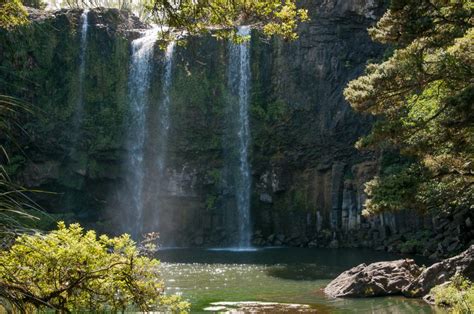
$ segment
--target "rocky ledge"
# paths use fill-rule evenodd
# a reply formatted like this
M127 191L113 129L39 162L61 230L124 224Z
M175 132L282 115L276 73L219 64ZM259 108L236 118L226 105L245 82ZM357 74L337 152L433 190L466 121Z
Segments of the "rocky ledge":
M118 35L132 39L136 38L141 30L149 28L150 26L140 21L140 19L133 14L126 10L121 10L113 8L108 8L98 7L89 10L89 23L98 29L102 29L110 35L113 36ZM27 7L28 17L31 22L43 23L49 20L52 21L67 22L78 26L80 17L84 10L82 9L63 9L55 11L48 11Z
M474 245L471 245L469 249L456 256L434 264L424 270L420 267L411 259L407 259L385 262L379 262L368 265L362 264L344 272L326 286L324 292L331 297L363 297L382 296L398 294L402 294L407 297L423 297L429 294L430 290L436 286L448 282L454 275L459 274L471 280L474 280Z
M404 288L416 279L420 275L421 271L420 267L415 264L414 260L410 259L374 263L369 265L362 264L342 273L325 288L325 293L332 297L359 297L382 296L387 295L400 294Z
M413 281L403 289L403 295L410 297L422 297L428 294L433 287L444 283L450 280L454 275L459 274L470 280L474 280L474 245L471 245L469 249L456 256L434 264L426 269Z

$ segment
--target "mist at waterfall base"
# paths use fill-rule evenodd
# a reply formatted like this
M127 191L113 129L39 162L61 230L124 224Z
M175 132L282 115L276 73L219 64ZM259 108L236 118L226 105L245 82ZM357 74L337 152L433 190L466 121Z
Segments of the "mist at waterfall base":
M173 73L176 50L174 42L169 43L165 51L161 50L156 43L158 28L153 28L142 33L140 37L131 42L131 55L129 68L128 99L129 113L126 124L127 148L127 156L123 166L125 175L125 181L121 190L117 192L120 216L121 232L130 233L138 242L148 232L158 232L160 245L167 247L179 246L177 227L179 217L186 209L175 206L169 196L173 194L169 172L176 171L167 163L169 134L173 123L170 112L173 108ZM250 136L249 114L248 110L250 90L250 42L236 44L229 42L228 51L227 87L229 96L225 108L228 128L222 138L224 151L223 170L226 182L232 192L234 205L221 209L227 212L227 226L230 231L226 243L229 249L242 251L255 250L251 246L250 196L251 180L249 156ZM240 36L250 36L251 28L243 25L237 29Z
M127 159L124 166L126 170L125 183L118 196L121 212L124 217L121 221L122 231L131 234L136 240L140 240L144 234L159 231L161 226L160 214L162 210L163 201L160 197L163 193L166 171L166 162L168 133L170 126L170 117L169 113L170 99L169 91L171 87L173 59L175 43L171 42L164 53L155 45L159 28L153 28L142 33L142 36L131 42L131 56L128 87L129 119L127 126ZM152 80L155 71L160 71L161 75L161 102L151 101L152 90L157 85ZM163 68L157 69L156 58L158 54Z
M127 144L128 150L126 183L121 201L123 208L129 208L124 210L126 216L123 229L131 234L136 238L142 233L144 198L143 192L145 175L146 170L144 162L145 142L147 137L146 130L146 115L149 107L148 100L153 51L157 33L155 28L144 33L143 36L137 39L132 42L132 52L129 79L128 88L130 108L130 116L131 122L127 131L128 135Z

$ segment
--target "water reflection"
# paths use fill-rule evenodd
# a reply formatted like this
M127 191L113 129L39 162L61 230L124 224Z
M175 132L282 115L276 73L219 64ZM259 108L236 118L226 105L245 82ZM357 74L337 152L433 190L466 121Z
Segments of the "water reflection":
M385 260L394 260L406 257L414 258L419 265L424 264L429 265L433 262L424 257L401 255L363 249L327 249L319 248L315 249L299 248L266 248L255 250L234 250L222 248L200 249L202 248L185 248L177 249L165 249L158 252L157 257L164 262L177 263L202 263L211 264L215 263L228 264L252 264L265 265L288 264L306 264L329 265L339 271L364 263L370 263Z
M252 252L212 251L201 249L178 249L159 251L159 257L163 262L161 270L166 282L167 292L181 294L192 303L192 313L202 312L216 302L235 302L250 301L304 304L320 313L433 313L433 309L422 301L397 297L362 299L330 299L325 296L322 290L327 283L342 271L364 262L399 259L400 256L365 250L293 249L269 249ZM427 262L423 259L417 259L419 263ZM269 309L269 313L276 312Z
M286 264L284 265L277 265L271 266L266 268L266 274L273 277L290 280L309 280L328 279L332 279L336 277L339 273L337 268L325 265L311 264Z

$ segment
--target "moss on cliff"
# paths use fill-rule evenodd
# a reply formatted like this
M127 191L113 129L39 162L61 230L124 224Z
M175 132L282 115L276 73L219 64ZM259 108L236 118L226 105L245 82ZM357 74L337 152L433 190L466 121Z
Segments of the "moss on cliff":
M120 157L120 149L123 145L123 126L126 113L126 90L129 50L127 40L110 32L108 28L89 27L85 57L85 63L83 95L83 111L78 129L73 127L79 99L79 67L80 35L78 29L80 11L61 11L57 15L10 32L4 32L0 34L1 85L0 92L15 96L33 105L35 113L25 119L22 126L27 136L20 136L21 153L15 146L11 147L12 154L16 156L9 165L10 172L31 184L59 193L55 195L50 195L50 200L45 202L46 208L65 209L80 211L97 209L98 203L93 201L95 196L87 186L88 180L107 177ZM30 168L34 168L49 160L59 161L59 170L54 177L44 178L45 173L28 173ZM64 195L74 194L74 202L64 201Z

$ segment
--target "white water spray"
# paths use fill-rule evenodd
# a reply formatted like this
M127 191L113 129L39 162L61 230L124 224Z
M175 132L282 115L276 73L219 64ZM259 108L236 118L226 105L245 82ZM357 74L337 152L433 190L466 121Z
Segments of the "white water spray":
M73 146L76 146L80 131L80 128L83 116L84 106L84 82L86 62L87 42L87 37L89 25L88 20L89 9L84 9L82 14L80 18L81 26L80 41L79 60L78 83L78 96L75 111L73 124L75 137L73 140L74 143Z
M168 137L170 125L170 103L171 105L170 93L172 82L173 54L174 55L175 42L170 42L167 47L165 54L163 78L162 95L163 99L161 105L159 109L159 146L157 152L157 162L159 174L162 178L164 175L166 160L166 155L168 141Z
M140 236L142 232L143 216L144 207L143 192L145 174L144 155L146 132L146 114L148 106L148 98L150 82L150 76L152 68L152 57L158 29L152 29L145 32L142 37L137 39L132 42L132 51L131 62L128 86L129 92L129 100L132 118L132 123L129 131L128 146L129 153L128 160L128 165L129 173L127 182L129 202L130 204L134 222L125 222L131 225L133 236Z
M245 42L238 45L230 43L229 78L229 87L236 95L238 99L237 104L239 109L231 111L239 113L235 118L237 120L236 133L238 140L237 144L238 152L238 171L234 173L238 216L238 230L239 234L238 245L241 248L250 247L251 226L250 225L250 200L251 182L249 158L248 153L250 138L249 113L248 114L251 73L250 66L250 42ZM238 30L239 36L250 36L252 30L247 26L241 26Z

